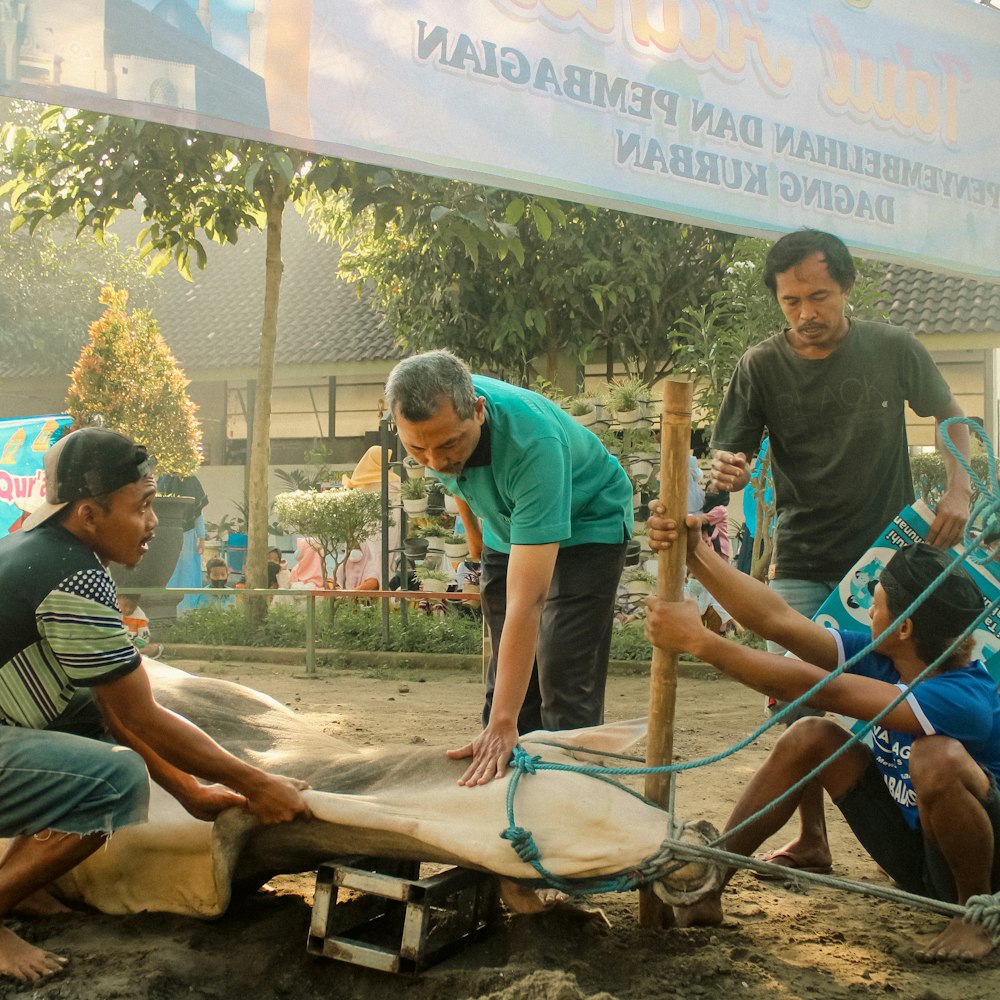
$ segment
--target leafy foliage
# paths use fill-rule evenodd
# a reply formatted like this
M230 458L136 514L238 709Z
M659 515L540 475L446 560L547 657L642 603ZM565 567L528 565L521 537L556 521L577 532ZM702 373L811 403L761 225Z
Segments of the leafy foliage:
M468 184L387 171L381 174L378 202L357 213L361 199L329 199L312 211L312 224L325 235L338 238L346 248L339 269L343 277L374 289L374 299L401 343L415 352L447 345L476 369L493 371L526 385L539 375L554 379L557 354L567 351L583 362L594 350L612 348L647 384L669 373L673 362L671 327L684 308L718 277L729 237L665 221ZM535 371L536 358L545 358L544 372Z
M195 417L196 407L186 393L188 381L167 346L151 313L145 310L127 311L128 293L105 287L99 299L106 309L89 328L89 337L71 374L66 401L67 410L80 426L98 422L145 445L157 456L159 472L183 478L198 469L201 429Z
M277 323L277 307L282 267L280 250L282 213L289 200L301 207L324 192L342 187L353 178L365 192L367 173L341 161L323 158L310 159L301 151L173 126L55 107L45 110L37 124L9 123L3 130L4 166L11 176L2 189L15 213L13 229L25 226L32 234L41 224L71 217L79 234L89 230L101 240L120 212L138 209L144 223L138 238L153 271L173 261L183 275L190 277L192 266L204 267L207 259L206 242L235 243L243 229L265 229L268 245L263 268L265 288L249 476L250 489L248 581L262 588L266 582L267 480L270 457L270 419ZM256 615L264 613L261 602L253 603Z
M324 552L333 560L335 577L339 552L343 549L349 552L374 534L381 524L381 498L379 494L363 489L336 489L326 491L302 490L277 494L273 507L274 516L279 525L289 533L297 533L315 540L319 551Z
M242 608L214 606L195 609L179 617L170 634L170 642L203 644L207 646L246 645L261 647L302 648L305 640L305 616L301 607L274 605L260 625L250 624ZM394 612L390 625L388 651L477 655L482 653L482 625L479 620L455 613L442 616L418 614L411 606L404 629L400 616ZM317 647L369 651L383 648L381 615L377 606L355 606L353 602L339 601L344 606L334 618L318 614L315 622ZM612 632L611 659L649 662L652 652L640 621Z

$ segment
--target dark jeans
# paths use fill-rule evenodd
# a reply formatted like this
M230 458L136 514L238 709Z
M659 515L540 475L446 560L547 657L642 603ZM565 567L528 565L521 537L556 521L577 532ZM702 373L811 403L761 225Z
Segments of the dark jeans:
M535 661L526 697L518 719L518 732L524 734L538 729L566 730L602 724L606 680L617 588L624 564L626 543L615 544L587 544L559 548L551 585L540 622ZM483 547L481 585L483 613L491 632L492 654L488 670L483 725L488 722L496 676L497 656L506 613L508 555Z

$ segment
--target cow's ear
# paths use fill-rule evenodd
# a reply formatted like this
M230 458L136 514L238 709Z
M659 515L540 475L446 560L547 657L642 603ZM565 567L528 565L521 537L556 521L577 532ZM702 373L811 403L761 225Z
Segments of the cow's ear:
M564 747L569 750L591 750L608 753L622 753L647 736L648 724L647 718L640 718L591 727L554 733L549 731L537 731L523 736L520 741L523 744L532 743L539 746L543 744ZM581 755L593 760L598 759L587 755Z

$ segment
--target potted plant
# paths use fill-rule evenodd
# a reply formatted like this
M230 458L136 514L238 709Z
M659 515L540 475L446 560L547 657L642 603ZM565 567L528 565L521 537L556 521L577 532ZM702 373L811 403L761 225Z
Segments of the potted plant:
M655 593L658 582L657 578L648 573L643 569L634 569L628 571L623 577L623 582L629 597L636 598Z
M444 547L445 555L450 559L462 559L468 552L468 540L466 534L456 533L452 533L444 536Z
M616 380L609 384L608 395L608 407L619 423L624 424L636 423L640 418L641 414L640 410L641 402L647 391L645 384L639 379L632 377L626 379Z
M568 413L579 423L584 426L590 426L595 423L597 416L597 411L591 398L584 395L578 395L570 399L568 405Z
M445 503L444 499L445 489L442 483L434 477L426 477L424 481L427 483L427 513L431 516L439 516L445 512Z
M415 574L420 582L420 590L427 592L445 592L453 581L452 574L444 570L422 566L415 569Z
M72 371L65 407L78 426L98 425L125 434L157 456L157 474L182 478L192 475L200 465L201 430L195 416L197 408L187 394L188 381L162 337L150 310L127 310L128 293L106 285L99 297L105 312L89 326L89 336ZM159 524L149 552L135 569L112 566L112 574L119 586L164 587L174 571L183 541L183 525L195 503L192 497L157 496L155 507ZM181 595L148 595L142 599L145 609L153 624L170 624Z
M423 478L425 474L425 467L415 460L415 459L408 455L402 459L402 464L406 472L407 479L411 480Z
M622 438L622 451L627 463L627 471L637 479L648 479L653 473L659 462L659 448L655 433L648 428L630 427L623 431Z
M427 553L428 545L428 539L418 535L412 535L403 540L403 549L407 559L411 562L415 562L424 559Z
M428 504L428 491L426 481L422 476L417 478L409 478L401 483L400 494L404 510L409 515L418 515L426 512Z
M444 510L446 514L454 517L458 515L459 511L457 499L454 495L446 491L444 492Z
M426 523L419 530L419 535L428 541L428 555L435 552L441 553L445 552L445 539L452 533L450 528L436 518L428 518Z

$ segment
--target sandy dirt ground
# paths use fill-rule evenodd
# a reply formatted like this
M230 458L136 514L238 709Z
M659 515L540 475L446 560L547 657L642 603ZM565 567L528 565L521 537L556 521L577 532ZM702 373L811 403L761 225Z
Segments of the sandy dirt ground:
M727 895L727 920L720 929L654 930L639 928L637 893L588 897L582 904L528 917L503 916L495 928L417 978L394 977L310 955L305 948L314 883L312 874L276 878L262 890L236 899L226 916L211 922L160 914L113 917L92 913L14 921L21 935L72 958L68 972L33 989L0 981L0 998L40 997L67 1000L173 1000L201 998L411 1000L647 1000L676 997L775 1000L896 996L910 1000L995 1000L1000 994L1000 952L977 965L920 963L914 957L945 918L864 896L762 881L744 871L736 876ZM328 672L313 680L294 676L293 668L174 660L174 665L239 681L275 696L321 728L358 745L455 745L473 734L481 690L477 678L435 671L385 674ZM680 677L675 748L678 760L713 754L754 729L761 720L760 697L715 676ZM677 813L683 819L707 818L720 827L737 795L774 740L770 732L735 758L685 774L679 783ZM830 806L829 819L837 874L877 883L881 878ZM644 676L612 676L608 691L608 718L622 719L644 714L649 688ZM586 912L582 905L602 908L607 922Z

